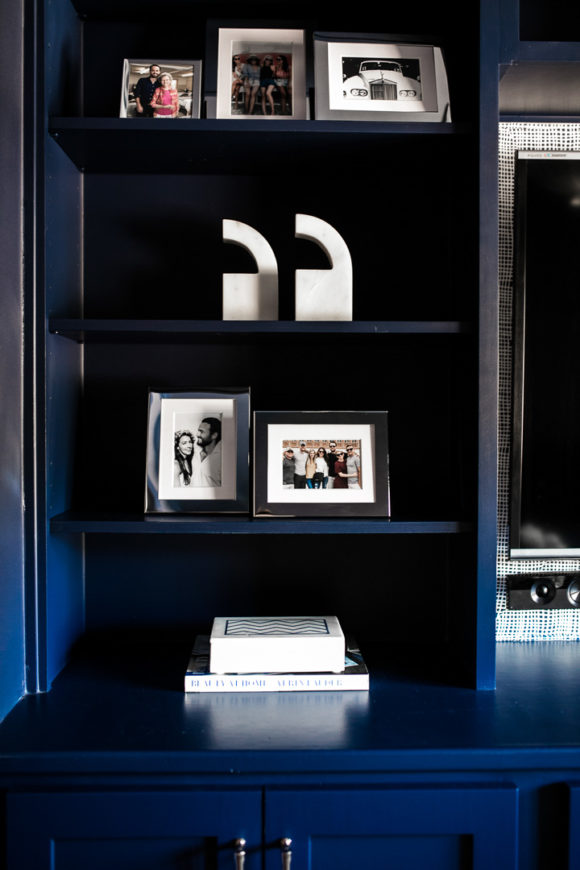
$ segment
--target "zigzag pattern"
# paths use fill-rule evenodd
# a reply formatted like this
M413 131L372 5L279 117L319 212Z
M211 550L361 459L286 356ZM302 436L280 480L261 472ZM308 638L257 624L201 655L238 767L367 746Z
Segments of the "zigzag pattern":
M254 618L239 618L226 620L225 634L229 636L242 636L263 635L272 636L295 635L325 635L329 633L327 622L324 618L293 618L289 617L271 618Z

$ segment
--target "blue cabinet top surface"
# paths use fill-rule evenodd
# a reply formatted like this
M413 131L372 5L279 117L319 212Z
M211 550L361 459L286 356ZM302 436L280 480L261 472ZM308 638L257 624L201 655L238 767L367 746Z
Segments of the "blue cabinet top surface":
M25 697L0 726L0 773L33 772L93 772L222 774L268 772L375 772L498 769L577 766L580 758L580 643L506 643L498 646L498 690L481 692L413 679L413 660L409 658L408 674L402 675L400 647L397 653L397 677L390 670L384 648L379 658L361 644L371 673L371 692L220 694L183 694L184 648L134 649L130 656L113 648L75 661L57 678L51 693Z

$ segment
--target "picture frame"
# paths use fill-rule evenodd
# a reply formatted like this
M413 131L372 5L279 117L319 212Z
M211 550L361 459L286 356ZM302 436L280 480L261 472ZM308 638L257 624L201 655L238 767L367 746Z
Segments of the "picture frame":
M249 388L230 388L225 389L184 392L149 392L147 440L145 514L172 513L240 513L249 511L249 452L250 396Z
M255 411L254 416L254 517L390 517L389 453L388 448L388 411ZM345 457L339 460L345 467L339 466L333 456L347 453L348 447L352 447L348 463ZM315 467L309 467L313 450ZM328 468L325 481L325 462Z
M201 109L202 77L202 60L177 60L142 58L124 58L120 110L120 117L137 119L154 117L176 119L199 118ZM158 69L157 83L162 76L168 74L173 78L171 90L176 92L176 96L170 94L164 105L159 98L159 110L155 111L151 105L145 105L149 98L154 99L155 85L149 73ZM177 105L177 114L174 113Z
M216 106L216 118L223 119L284 121L307 118L304 30L298 29L255 28L226 28L218 28L218 60ZM267 73L271 66L272 74Z
M415 122L450 122L451 118L448 82L442 51L438 46L396 42L386 35L360 34L314 33L315 92L315 119L323 120L390 121Z

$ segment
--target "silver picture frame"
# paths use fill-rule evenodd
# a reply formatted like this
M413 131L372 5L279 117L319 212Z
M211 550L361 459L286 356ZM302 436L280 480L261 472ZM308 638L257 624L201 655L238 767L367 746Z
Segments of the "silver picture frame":
M204 390L185 392L149 392L145 501L145 514L172 513L243 513L249 511L249 453L250 393L248 388L225 388L221 390Z
M447 76L441 47L430 45L396 42L386 35L329 33L314 33L315 92L315 120L387 121L410 122L451 122L451 114Z

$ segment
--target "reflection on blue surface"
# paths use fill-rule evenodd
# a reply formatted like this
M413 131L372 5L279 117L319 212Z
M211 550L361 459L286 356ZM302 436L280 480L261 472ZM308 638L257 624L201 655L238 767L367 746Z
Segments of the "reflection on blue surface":
M253 748L338 749L352 747L353 733L360 729L370 704L369 693L365 691L336 692L229 693L184 694L184 713L187 726L202 726L208 737L207 747L212 749Z

